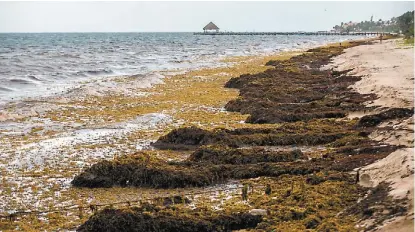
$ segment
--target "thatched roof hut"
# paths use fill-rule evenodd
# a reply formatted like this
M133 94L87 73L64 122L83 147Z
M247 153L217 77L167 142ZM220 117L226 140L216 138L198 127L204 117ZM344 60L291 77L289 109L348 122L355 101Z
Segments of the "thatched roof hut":
M214 30L217 32L219 31L219 28L212 22L209 23L203 28L204 32Z

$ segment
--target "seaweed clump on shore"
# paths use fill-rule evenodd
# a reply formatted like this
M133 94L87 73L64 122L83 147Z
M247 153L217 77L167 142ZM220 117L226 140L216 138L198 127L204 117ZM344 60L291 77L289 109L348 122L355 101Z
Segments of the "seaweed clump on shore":
M360 127L373 127L378 125L384 121L396 119L405 118L411 117L414 113L414 108L410 109L406 108L392 108L377 114L363 116L359 121L357 126Z
M191 186L205 186L212 183L212 172L208 168L202 167L197 168L184 165L170 165L165 161L154 159L148 160L146 155L138 154L125 159L110 161L103 161L93 165L82 173L74 178L72 182L73 186L81 187L98 188L96 187L129 186L134 186L160 188L181 188Z
M262 73L241 75L228 81L226 87L240 89L240 97L227 103L226 110L249 114L248 123L263 124L277 124L273 127L205 130L195 127L178 128L161 137L152 145L157 149L191 150L192 154L186 160L170 162L151 157L144 153L101 162L85 170L72 181L73 186L94 188L98 187L129 186L159 188L201 187L225 182L231 179L244 180L241 182L249 182L251 178L268 186L270 190L260 194L254 192L247 200L250 206L267 211L267 216L262 218L247 214L227 214L219 215L213 210L188 210L185 205L179 210L175 208L176 201L187 204L184 198L159 199L166 208L175 207L174 213L165 210L146 212L138 210L110 210L102 211L89 219L85 224L80 227L80 231L104 230L109 231L137 229L131 231L161 231L162 225L170 231L225 231L249 228L254 228L258 231L303 231L310 229L325 231L353 230L356 219L347 215L342 218L335 216L346 207L353 205L365 192L356 183L356 178L348 173L354 169L375 162L398 148L370 140L367 125L372 125L372 119L360 127L358 120L338 119L344 117L348 112L363 109L363 102L375 99L375 95L362 95L347 88L361 78L347 75L351 70L338 71L324 70L319 68L329 63L331 58L342 53L344 48L359 44L351 43L344 47L324 47L310 50L303 54L284 61L271 61L267 64L275 67ZM224 208L224 212L248 212L248 205L242 206L231 205L231 209ZM324 145L324 149L305 153L298 146L309 147ZM360 206L351 207L350 214L364 217ZM275 145L282 149L271 149Z
M189 158L190 161L201 162L207 162L215 164L245 164L267 162L290 162L295 161L301 159L308 159L299 149L295 149L288 151L274 151L259 147L247 148L241 149L237 149L221 146L203 146L195 151Z
M74 186L81 187L98 188L96 187L128 186L162 188L172 188L199 187L222 183L230 179L246 179L260 177L277 177L283 175L305 175L320 171L329 170L347 172L361 166L370 164L379 159L383 158L398 147L382 145L374 148L370 147L363 149L353 146L353 148L348 146L336 148L340 151L333 150L326 153L321 157L309 160L301 151L294 149L286 151L275 151L262 148L247 148L237 149L218 146L208 146L199 148L186 160L178 162L169 162L154 158L149 159L147 154L143 153L121 158L113 161L103 161L93 165L74 178L72 182Z
M341 215L354 215L360 218L361 221L367 220L371 222L364 228L366 231L375 229L377 225L381 225L385 221L392 218L405 215L408 209L407 199L396 199L389 195L391 189L388 183L381 182L374 188L369 190L366 196L360 201L345 210Z
M221 214L210 216L191 215L191 212L187 215L178 216L172 212L167 210L161 210L157 212L153 211L146 211L141 208L122 209L105 209L92 216L82 225L77 230L78 232L99 231L125 231L148 232L173 231L190 232L198 231L201 232L216 232L236 230L251 228L255 228L262 220L262 216L258 215L252 215L247 213L227 214Z
M313 49L299 56L295 56L288 60L278 61L271 61L266 64L276 68L267 70L263 73L243 75L239 77L230 79L224 86L230 88L236 88L240 90L240 97L227 103L225 107L228 110L250 115L246 122L251 123L274 123L304 121L321 118L340 118L345 117L348 112L363 109L362 102L375 99L375 95L371 94L363 95L350 90L349 86L362 78L346 75L351 69L342 72L327 70L321 70L320 67L329 63L331 57L341 54L344 48L342 47L328 47L324 48Z
M307 124L299 123L281 126L280 128L270 129L259 129L247 128L231 130L223 129L218 129L211 131L205 130L195 127L189 127L174 129L166 135L159 138L152 146L161 149L186 150L191 150L203 145L211 145L216 144L235 148L247 146L276 146L299 145L313 146L331 143L350 134L350 128L347 123L343 123L343 127L339 126L340 122L324 121L314 121Z
M178 204L190 204L192 201L188 198L183 196L175 195L177 196L167 197L159 197L154 199L155 202L159 202L164 206L168 206Z
M159 138L156 142L152 144L155 147L162 149L186 150L191 149L197 146L205 144L218 142L220 139L220 135L192 126L194 127L189 127L181 128L173 130L169 133Z
M298 175L304 175L319 171L327 166L325 161L311 163L303 162L285 162L284 164L274 163L266 163L244 164L239 165L225 164L200 163L191 161L175 162L170 163L162 160L153 159L152 161L144 161L141 155L137 155L132 158L124 158L120 160L110 161L103 161L93 165L82 173L73 179L72 184L77 187L87 187L91 188L120 186L124 187L128 186L162 188L171 188L200 187L224 182L230 179L245 179L263 176L277 177L285 174Z

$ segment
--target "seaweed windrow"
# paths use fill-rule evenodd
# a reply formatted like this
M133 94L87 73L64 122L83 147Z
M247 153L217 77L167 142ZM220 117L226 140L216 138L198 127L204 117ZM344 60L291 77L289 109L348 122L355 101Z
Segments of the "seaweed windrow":
M341 54L343 50L342 46L326 48L313 49L301 55L293 57L289 60L277 61L271 61L266 64L276 67L265 72L252 75L242 75L239 77L230 79L225 86L229 88L236 88L240 90L240 97L227 103L225 108L230 111L240 112L244 114L251 114L247 121L249 123L274 123L304 121L319 118L343 118L350 111L363 109L362 102L375 99L375 94L363 95L350 90L349 86L362 78L346 75L350 70L346 70L341 72L329 70L319 70L320 67L329 63L331 57Z
M202 232L216 232L236 230L256 227L256 225L262 221L262 216L244 213L234 214L226 214L211 216L189 215L184 215L178 216L172 212L167 210L161 210L157 212L151 211L146 211L141 208L132 208L128 210L112 209L104 209L93 216L76 230L80 232L95 231L125 231L148 232L174 231L189 232L199 231Z
M349 171L354 168L368 164L385 156L397 148L372 141L367 137L367 132L356 126L356 121L350 120L337 121L329 118L344 117L348 111L362 108L362 102L373 99L374 95L362 95L349 89L348 86L359 80L359 77L347 76L348 70L336 72L318 69L323 65L328 64L331 57L341 54L344 47L333 46L314 49L285 61L271 61L267 64L276 67L259 74L248 74L230 79L226 86L240 89L240 98L227 104L228 109L250 114L248 121L255 123L272 123L283 122L280 126L273 128L245 128L232 130L224 129L204 130L196 127L178 128L161 137L151 145L160 149L196 149L186 161L170 163L159 160L151 160L133 156L120 160L101 162L87 169L73 180L73 185L87 187L138 186L160 188L176 188L194 186L205 186L225 181L229 179L243 179L264 176L276 177L285 174L303 175L323 170ZM263 148L244 148L248 146L293 146L307 146L326 145L331 150L312 158L297 150L285 151L267 150ZM355 43L347 46L359 45Z
M243 154L231 149L227 152L221 151L217 151L216 158L210 157L212 150L203 148L194 153L187 161L179 162L170 162L154 159L147 161L142 158L143 154L139 154L118 160L112 161L103 161L93 165L82 173L74 178L72 182L73 186L95 188L99 187L126 186L146 187L159 188L171 188L200 187L224 182L230 179L246 179L260 177L264 176L269 177L276 177L287 174L292 175L305 175L316 172L333 170L338 171L351 171L355 168L371 163L380 158L385 157L388 153L384 152L373 154L367 153L351 156L331 153L326 155L322 158L316 158L309 160L296 160L304 157L302 153L295 150L291 152L269 152L270 157L258 155L257 157ZM271 159L268 163L266 159ZM206 154L207 151L211 153Z
M319 69L329 63L331 58L342 53L344 48L359 45L353 42L343 47L336 46L311 49L303 54L287 60L271 61L266 64L274 67L262 73L242 75L227 82L226 87L239 89L240 97L227 103L225 107L228 111L234 111L250 115L245 122L258 124L269 123L278 124L276 127L204 130L196 127L189 127L176 129L161 137L152 145L159 149L193 150L188 160L177 162L169 162L150 157L144 153L129 156L111 161L104 161L94 165L75 177L71 184L75 186L93 188L97 187L130 186L160 188L200 187L225 182L230 179L247 179L259 177L274 178L267 183L272 186L271 197L264 199L262 195L258 196L249 203L258 207L264 207L271 212L264 220L249 214L206 216L211 214L198 213L197 217L189 217L188 212L177 213L143 212L139 210L104 210L92 217L78 229L82 231L116 230L135 231L178 231L227 231L235 229L252 228L261 231L303 231L307 229L314 229L318 231L338 231L342 226L351 224L356 219L341 219L335 216L343 209L354 204L364 191L355 184L355 178L347 173L354 169L374 162L386 156L399 147L373 141L368 138L370 127L378 125L381 121L396 118L408 117L414 113L400 108L356 120L341 119L349 112L364 109L363 102L375 99L375 94L362 95L347 88L362 78L348 75L351 70L337 71ZM368 218L364 208L373 203L369 198L367 205L365 200L361 204L348 209L348 213L363 218ZM300 145L305 146L324 145L327 149L310 155L296 148ZM187 202L184 198L160 199L167 208L178 201ZM291 146L291 149L280 150L268 149L267 146ZM402 212L402 208L388 208L395 216ZM295 179L300 188L294 186ZM355 229L352 224L347 230Z
M224 129L218 129L210 131L201 129L196 127L188 127L175 129L166 135L161 137L152 145L157 148L162 149L168 149L183 150L194 149L202 145L218 144L236 148L246 146L270 146L293 145L317 145L330 143L356 132L350 132L354 124L349 122L342 122L324 119L319 120L313 120L306 122L300 122L284 124L277 128L244 128L232 130Z
M377 114L363 116L359 121L357 126L360 127L373 127L378 125L384 121L395 119L406 118L411 117L414 113L414 108L410 109L406 108L392 108Z
M347 135L347 133L340 132L336 133L309 133L293 134L271 133L256 133L253 129L252 134L236 135L232 135L224 130L220 130L213 132L205 131L205 134L201 140L198 138L190 142L193 137L192 134L192 128L180 128L174 130L166 136L162 137L152 145L157 148L164 149L191 149L201 145L218 144L225 145L236 148L246 146L275 146L298 145L309 145L307 146L326 144L330 143ZM174 136L181 133L183 129L186 133L185 138L191 145L184 144L180 142L183 138Z
M201 162L207 162L215 164L245 164L267 162L290 162L301 159L309 159L301 151L300 149L295 149L288 151L274 151L259 147L248 148L242 149L236 149L227 147L219 146L204 146L195 151L189 158L190 161Z

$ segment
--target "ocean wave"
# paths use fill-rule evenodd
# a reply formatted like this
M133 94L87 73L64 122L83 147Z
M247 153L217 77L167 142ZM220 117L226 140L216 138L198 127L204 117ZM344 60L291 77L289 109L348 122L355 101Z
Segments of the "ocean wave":
M11 92L14 90L6 87L5 87L0 87L0 92Z
M87 76L85 72L80 71L70 74L71 77L86 77Z
M29 75L28 78L35 81L40 81L42 80L33 75Z
M129 75L130 78L141 79L145 78L156 79L163 79L165 76L157 72L149 72L151 73L141 74L137 74Z
M81 56L77 54L66 54L68 53L56 56L54 57L58 57L73 58L81 58Z
M93 70L85 71L84 73L88 74L89 75L103 75L110 74L114 73L114 71L110 69L102 69L100 70Z
M293 36L260 36L256 37L238 36L211 37L194 36L190 33L157 35L144 33L139 36L135 34L114 34L114 39L110 41L103 34L80 34L75 36L66 34L46 34L6 35L7 41L3 41L0 53L0 82L2 86L13 88L13 93L8 89L1 89L2 100L7 99L3 96L17 97L40 96L54 92L57 88L62 89L71 88L81 81L92 79L105 78L109 76L128 75L139 73L148 73L162 71L189 70L197 68L218 66L217 59L225 56L235 56L270 53L277 50L281 51L296 50L314 44L321 44L348 39L343 37L327 37L321 36L315 37ZM137 78L152 79L146 75L141 76L133 75ZM39 87L46 90L40 92Z
M10 79L9 81L10 83L23 84L34 84L32 81L18 78L13 78L15 79Z

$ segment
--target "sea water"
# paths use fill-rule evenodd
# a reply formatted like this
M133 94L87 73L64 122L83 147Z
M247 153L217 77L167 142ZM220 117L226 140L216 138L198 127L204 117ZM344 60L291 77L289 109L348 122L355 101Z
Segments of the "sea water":
M192 33L1 33L0 38L0 104L14 100L40 96L47 96L51 94L62 93L82 82L111 76L134 75L144 75L160 71L183 71L219 65L222 58L229 56L243 56L268 54L282 51L297 50L316 46L331 42L337 42L356 38L356 36L308 36L304 35L292 36L218 36L196 35Z

